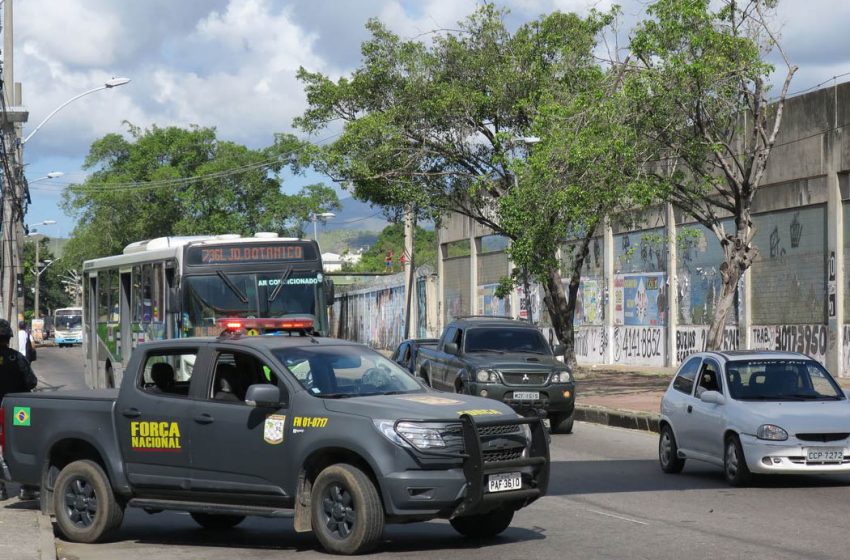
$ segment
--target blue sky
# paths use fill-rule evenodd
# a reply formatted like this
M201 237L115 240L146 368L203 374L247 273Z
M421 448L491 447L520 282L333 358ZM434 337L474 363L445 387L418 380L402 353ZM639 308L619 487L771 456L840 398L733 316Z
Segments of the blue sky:
M292 132L291 122L305 107L304 95L295 75L299 65L339 77L359 65L359 45L367 36L363 24L375 16L404 37L416 37L435 29L451 28L479 4L474 0L147 0L138 3L119 0L17 0L15 7L15 80L23 83L24 104L31 112L25 135L54 108L73 95L100 85L112 76L127 76L133 80L126 86L89 95L64 109L27 143L25 152L26 174L31 181L56 170L66 173L62 178L31 184L33 202L26 222L58 221L58 225L41 228L47 234L67 236L75 222L58 207L62 188L85 179L82 163L92 141L107 133L124 131L124 119L140 126L197 124L217 127L220 137L258 147L269 145L275 132ZM782 41L793 62L801 66L791 89L797 92L850 70L850 3L846 0L781 0L777 21ZM583 13L592 7L607 9L613 2L602 0L516 0L498 3L510 9L512 25L556 9ZM645 0L621 0L623 34L638 20L649 2ZM323 178L312 176L287 180L286 191ZM329 136L321 132L314 140Z

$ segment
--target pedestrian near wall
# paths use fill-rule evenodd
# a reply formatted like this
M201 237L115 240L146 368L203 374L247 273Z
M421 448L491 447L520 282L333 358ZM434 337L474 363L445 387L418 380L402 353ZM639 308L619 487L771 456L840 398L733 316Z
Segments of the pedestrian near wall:
M0 318L0 407L6 394L31 391L37 386L37 379L25 355L11 347L10 343L13 333L10 322ZM21 499L31 499L35 496L34 488L21 488ZM0 479L0 500L8 499L8 494L2 479ZM24 344L28 341L24 338ZM2 462L2 456L0 456L0 462Z

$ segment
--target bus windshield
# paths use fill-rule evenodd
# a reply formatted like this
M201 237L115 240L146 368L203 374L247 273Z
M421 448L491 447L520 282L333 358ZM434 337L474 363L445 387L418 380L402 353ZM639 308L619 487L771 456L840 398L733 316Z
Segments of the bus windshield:
M82 327L82 310L77 311L57 311L57 312L54 318L54 329L63 331L70 330L80 330Z
M184 278L184 328L198 332L205 328L214 328L218 318L278 318L295 315L309 315L317 319L321 316L322 276L314 272L294 272L286 277L281 287L282 273L222 273L212 275L188 276Z

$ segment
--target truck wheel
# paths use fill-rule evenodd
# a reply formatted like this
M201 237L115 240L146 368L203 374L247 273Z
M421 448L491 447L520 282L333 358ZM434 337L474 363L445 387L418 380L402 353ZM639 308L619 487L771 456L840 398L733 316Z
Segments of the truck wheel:
M236 526L244 520L246 516L234 515L197 513L190 513L191 518L205 529L214 530L225 530L230 529Z
M553 414L550 418L550 429L552 433L561 434L572 434L574 422L573 414L567 414L561 413L559 414Z
M84 543L93 543L99 541L111 531L119 527L123 519L124 509L116 500L108 478L101 467L95 462L88 460L81 460L70 463L62 469L56 479L53 495L56 520L62 534L70 541Z
M347 555L357 554L368 551L375 546L382 533L384 525L384 513L381 501L375 486L365 473L352 465L344 464L336 464L328 467L321 471L313 485L311 500L311 516L312 528L321 544L328 552Z
M500 508L487 513L486 514L457 517L450 520L452 527L461 534L467 537L474 538L491 538L501 533L508 528L512 520L515 511L511 509Z

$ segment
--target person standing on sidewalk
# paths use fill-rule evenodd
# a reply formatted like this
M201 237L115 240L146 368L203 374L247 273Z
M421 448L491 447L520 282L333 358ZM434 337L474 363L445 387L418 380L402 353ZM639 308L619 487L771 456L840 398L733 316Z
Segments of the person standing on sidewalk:
M13 336L11 325L8 321L0 318L0 405L6 394L20 392L29 392L37 386L37 379L28 361L24 355L10 346L10 341ZM21 488L21 499L30 499L34 493L31 488ZM6 500L8 496L4 483L0 478L0 500Z

